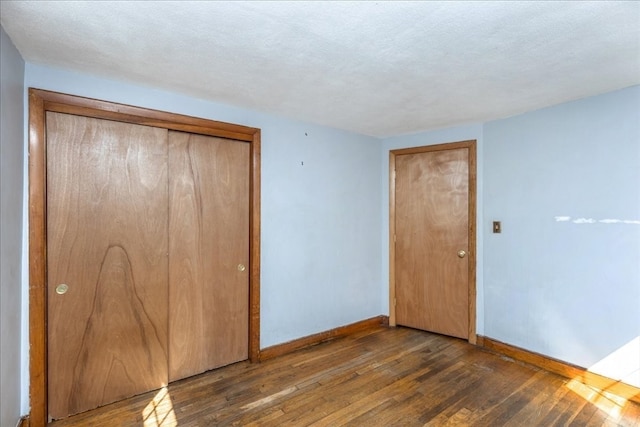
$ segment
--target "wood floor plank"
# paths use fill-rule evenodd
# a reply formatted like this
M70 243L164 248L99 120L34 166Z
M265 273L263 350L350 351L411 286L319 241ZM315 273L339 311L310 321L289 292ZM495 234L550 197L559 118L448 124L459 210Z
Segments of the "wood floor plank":
M520 427L523 423L534 424L544 418L553 408L554 402L551 398L556 390L563 389L565 380L557 376L541 370L535 375L540 379L523 391L528 397L528 403L518 412L514 415L512 419L505 423L505 427ZM573 405L573 410L568 417L575 417L584 405ZM566 424L570 422L568 418Z
M640 427L640 405L618 400L606 407L602 401L594 403L582 396L580 387L559 376L473 346L462 340L407 328L391 328L379 327L307 348L259 363L241 362L172 383L168 387L49 424L53 427L93 426L98 427L127 426L160 427L243 426L425 426L609 426Z

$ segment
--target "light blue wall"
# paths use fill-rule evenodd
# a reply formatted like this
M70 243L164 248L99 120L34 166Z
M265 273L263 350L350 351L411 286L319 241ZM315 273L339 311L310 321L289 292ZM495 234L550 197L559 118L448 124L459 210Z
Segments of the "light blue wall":
M477 333L579 365L589 366L640 333L640 224L556 222L555 217L640 220L640 86L501 120L381 140L144 87L27 63L24 86L29 86L262 128L262 348L388 312L388 242L389 218L388 156L391 149L476 139L478 152L477 269ZM492 235L490 225L493 219L503 221L503 234ZM23 404L28 401L24 378Z
M477 333L571 363L589 368L626 344L634 342L637 347L627 346L626 362L622 359L612 366L593 368L597 372L639 386L640 342L640 86L564 104L502 120L385 139L381 151L382 267L381 310L388 314L388 250L389 210L388 162L390 150L472 139L478 140L477 297ZM492 220L502 220L503 234L492 234ZM597 221L593 223L573 223L581 218ZM569 221L557 221L556 217L571 217Z
M262 348L372 317L380 314L380 234L379 146L377 139L257 112L218 104L154 89L28 63L25 74L27 86L256 127L262 129L262 209L261 340Z
M626 89L488 123L484 126L484 267L485 335L505 342L582 366L589 367L640 335L640 86ZM502 220L503 234L490 234L491 220ZM640 349L635 351L635 365L640 364ZM616 222L607 223L602 220L637 221L633 223ZM578 223L580 218L596 222ZM561 222L555 217L571 217ZM601 373L615 377L613 371Z
M381 157L382 177L381 181L382 193L382 242L381 251L382 260L381 275L383 279L383 285L381 289L383 306L381 308L382 312L388 314L389 310L389 182L389 154L391 150L412 147L416 147L469 140L476 140L477 160L477 196L476 269L476 288L477 292L476 305L476 334L484 334L483 295L483 249L482 245L483 235L483 225L482 211L483 189L482 175L483 167L483 139L482 124L468 125L409 135L387 138L382 141L381 150Z
M23 88L25 63L4 30L0 26L0 215L0 426L16 426L21 414L21 308L21 279L22 259L24 144L23 119Z

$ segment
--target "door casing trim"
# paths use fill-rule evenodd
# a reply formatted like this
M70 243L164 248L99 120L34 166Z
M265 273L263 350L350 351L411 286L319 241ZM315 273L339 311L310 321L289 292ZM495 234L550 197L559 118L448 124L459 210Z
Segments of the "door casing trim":
M477 340L476 331L476 203L477 182L476 175L477 171L476 158L476 139L463 141L393 150L389 151L389 326L396 326L396 312L395 308L396 296L395 271L395 215L396 156L410 154L466 148L468 149L469 197L468 226L469 247L468 292L468 342L475 345Z
M31 427L44 426L48 423L47 378L47 331L46 276L47 244L46 221L46 129L45 116L48 111L78 115L219 137L242 141L250 144L249 210L250 214L249 251L249 359L253 362L259 361L260 351L260 176L261 134L260 129L138 107L30 88L29 93L28 182L29 238L29 359L30 423Z

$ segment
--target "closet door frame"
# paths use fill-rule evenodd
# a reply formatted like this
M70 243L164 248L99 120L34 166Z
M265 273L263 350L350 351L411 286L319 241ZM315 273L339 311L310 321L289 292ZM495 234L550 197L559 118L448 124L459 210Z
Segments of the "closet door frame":
M249 360L256 363L260 358L260 136L260 129L104 101L30 88L29 93L29 158L28 162L29 200L29 312L30 413L29 418L31 427L46 426L47 422L47 318L47 288L46 273L47 257L46 202L47 198L46 179L47 175L46 160L46 112L55 112L116 121L231 139L250 144L249 211L249 335Z

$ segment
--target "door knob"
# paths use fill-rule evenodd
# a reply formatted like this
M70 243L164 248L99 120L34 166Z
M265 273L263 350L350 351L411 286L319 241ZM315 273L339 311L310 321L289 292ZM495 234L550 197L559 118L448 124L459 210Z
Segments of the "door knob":
M66 293L69 289L69 286L66 284L59 284L56 288L55 290L57 294L62 295Z
M460 258L464 258L466 256L466 252L463 250L459 250L457 253L458 257Z
M242 272L243 270L244 272L246 268L245 265L241 264L238 264L237 269Z

